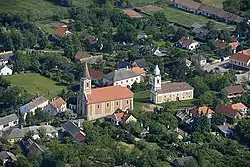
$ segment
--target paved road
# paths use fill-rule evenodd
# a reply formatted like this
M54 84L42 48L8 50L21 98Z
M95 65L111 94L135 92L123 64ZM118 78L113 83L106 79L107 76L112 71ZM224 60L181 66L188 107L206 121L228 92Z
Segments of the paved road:
M224 60L226 61L222 61L218 63L205 65L203 68L203 70L209 72L217 67L220 67L220 65L224 64L229 62L229 60Z

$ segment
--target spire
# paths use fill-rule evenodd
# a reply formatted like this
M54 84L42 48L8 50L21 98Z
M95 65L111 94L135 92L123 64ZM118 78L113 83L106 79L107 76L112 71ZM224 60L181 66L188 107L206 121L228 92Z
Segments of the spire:
M159 65L156 65L154 71L154 75L160 75L160 70L158 66Z
M84 70L83 77L89 79L91 79L88 68L87 62L85 62L84 66Z

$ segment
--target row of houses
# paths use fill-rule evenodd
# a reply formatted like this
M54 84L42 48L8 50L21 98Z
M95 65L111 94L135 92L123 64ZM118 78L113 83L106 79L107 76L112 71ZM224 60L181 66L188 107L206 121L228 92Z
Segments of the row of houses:
M219 9L209 5L196 2L192 0L173 0L173 7L180 9L196 14L204 15L204 16L216 19L220 21L226 22L229 23L239 23L244 21L244 18L241 17L237 15L227 12L222 9Z

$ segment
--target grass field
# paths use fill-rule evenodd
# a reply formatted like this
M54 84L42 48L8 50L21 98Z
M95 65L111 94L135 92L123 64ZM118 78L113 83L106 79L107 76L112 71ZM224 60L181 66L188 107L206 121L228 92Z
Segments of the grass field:
M136 92L134 95L134 108L136 111L141 109L142 105L144 105L148 103L149 103L150 97L150 91L143 91L139 92Z
M211 6L213 6L217 8L221 8L222 10L223 6L222 3L226 0L202 0L202 3L207 4Z
M25 74L20 74L16 75L6 76L6 79L10 81L12 85L22 87L30 93L33 94L38 94L48 98L52 98L58 95L58 93L60 93L62 89L66 89L66 87L56 85L56 82L49 79L45 77L38 74L32 73L27 73Z
M55 28L54 28L50 26L39 23L36 23L36 26L40 27L42 30L49 34L54 34L55 32Z
M151 4L159 0L133 0L129 3L138 5L142 4L140 5L144 4L143 5L147 4Z

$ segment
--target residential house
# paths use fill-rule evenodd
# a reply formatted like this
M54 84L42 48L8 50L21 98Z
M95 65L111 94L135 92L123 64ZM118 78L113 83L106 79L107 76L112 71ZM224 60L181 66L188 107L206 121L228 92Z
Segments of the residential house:
M235 119L240 118L240 115L238 111L233 109L234 108L232 108L228 106L220 105L219 105L215 108L215 112L226 117L228 120L228 121L233 122Z
M116 66L117 66L117 69L127 68L131 69L132 68L132 64L128 62L122 61L120 62L118 62Z
M93 69L89 69L89 73L92 81L94 84L99 85L99 86L103 84L103 81L104 73L101 72Z
M193 94L194 88L187 83L186 82L182 82L162 83L161 80L161 76L159 68L157 64L154 70L154 74L152 80L152 87L150 91L150 99L153 103L158 104L166 102L176 101L187 100L193 99Z
M11 114L4 117L1 117L0 120L0 131L5 131L9 129L10 127L14 127L18 125L19 123L19 119L17 115L15 114Z
M183 63L187 66L185 67L190 67L192 63L193 62L187 59L183 59L182 62L185 62Z
M167 56L167 54L160 51L158 47L154 52L153 55L159 57L163 57Z
M139 59L135 60L132 64L133 67L139 67L147 71L149 67L148 64L144 58L143 59Z
M235 103L237 104L232 104L231 106L233 109L238 111L243 115L247 114L248 108L242 103Z
M56 99L50 102L51 103L47 105L44 109L50 112L54 115L57 115L59 113L65 112L65 111L67 107L67 103L60 97Z
M15 54L11 51L7 51L5 52L0 52L0 66L3 66L9 63L9 61L14 55Z
M194 120L193 114L189 108L184 108L186 109L178 109L177 114L176 112L176 117L180 119L183 123L189 124L193 122Z
M139 74L135 72L131 69L127 68L122 68L124 69L119 69L111 72L105 75L103 81L105 85L119 85L123 87L127 87L127 86L131 88L134 82L140 83L141 81L141 74Z
M146 71L145 70L141 68L136 66L137 67L132 67L134 68L130 69L141 76L141 79L139 80L144 81L144 77L146 76Z
M183 36L185 37L183 37L178 41L177 46L178 46L185 49L190 50L194 50L199 48L200 46L199 42L193 39L192 39L189 37Z
M133 92L129 89L127 87L123 87L119 85L115 86L110 86L92 89L91 84L91 77L90 77L88 69L87 64L85 64L84 73L83 77L81 78L80 85L80 95L78 96L77 105L77 111L78 115L87 119L87 120L91 120L100 118L111 115L119 108L122 110L133 109Z
M29 138L30 139L24 140L25 139L21 140L20 144L21 142L22 148L23 148L25 153L27 154L25 155L32 156L36 156L41 155L44 151L44 149L36 143L36 142Z
M72 34L73 33L69 31L67 26L58 26L57 25L56 30L54 34L55 36L59 36L60 37L66 35Z
M176 9L177 8L190 12L194 13L198 13L199 8L201 4L192 0L173 0L173 5Z
M75 20L73 19L63 19L59 21L61 22L61 23L69 25L69 24L74 23L75 23Z
M35 140L40 138L39 134L39 130L40 128L44 128L46 131L46 136L49 138L54 138L58 137L58 132L53 126L49 125L43 125L39 126L33 125L35 126L31 126L22 128L14 128L4 132L4 136L10 143L14 143L20 141L23 137L24 139L25 135L31 131L35 132L34 133L32 137L32 139L34 139Z
M219 131L224 135L222 136L228 137L232 136L233 132L233 130L229 128L229 126L225 124L223 125L218 125L217 127Z
M184 131L178 127L177 126L174 130L174 132L178 134L178 139L183 140L184 138L184 137L188 136L188 133Z
M4 167L10 166L14 165L12 164L14 161L18 161L17 160L16 156L12 153L8 151L1 151L0 154L0 165Z
M0 75L5 75L3 76L8 75L12 75L13 74L13 70L7 66L5 64L4 66L0 66Z
M83 142L85 140L86 136L86 135L75 123L71 121L67 121L66 123L62 124L62 126L63 130L67 133L77 142Z
M219 49L225 49L226 47L230 47L231 49L232 54L235 54L237 51L238 46L239 48L240 43L237 41L229 43L224 40L217 40L216 39L215 44Z
M235 54L230 57L230 62L233 66L234 68L234 66L238 67L236 66L242 67L248 69L250 69L250 49L246 49L248 50L244 50L239 52Z
M209 34L209 30L204 26L205 27L194 28L192 31L193 35L197 38L203 40L205 40L208 34Z
M196 160L191 156L185 156L187 157L176 158L173 162L174 167L185 167L187 163L188 165L191 160L193 162L190 164L192 164L196 163L198 167L198 164Z
M97 60L101 60L103 59L103 55L101 54L86 52L78 51L74 57L75 61L80 62L86 62L90 64L93 64L97 62Z
M21 107L20 108L20 112L21 114L30 113L35 114L35 112L38 108L42 109L49 104L49 100L41 96L37 98L28 103Z
M241 85L237 85L235 86L230 86L226 87L222 90L222 94L223 93L230 99L235 97L239 97L243 94L245 90L244 89Z
M86 47L90 49L93 48L101 50L103 49L103 45L99 40L99 39L91 35L88 35L84 37L84 43L88 46Z
M207 106L200 106L202 107L195 108L195 109L190 112L192 112L194 116L203 116L204 115L208 117L208 118L212 118L212 114L215 112L212 110Z
M128 15L130 18L142 18L143 16L139 14L139 13L132 9L127 9L123 10L124 14Z
M128 110L124 111L122 111L122 110L118 108L113 114L111 118L111 122L116 125L120 125L124 123L135 122L138 120L132 115L128 113Z
M191 60L194 65L202 67L206 65L207 64L207 60L204 56L196 54L191 56Z

